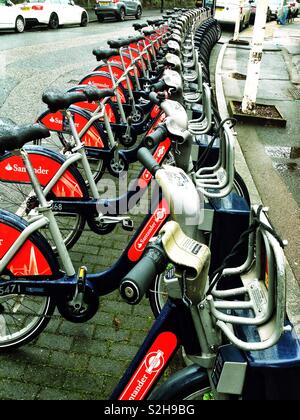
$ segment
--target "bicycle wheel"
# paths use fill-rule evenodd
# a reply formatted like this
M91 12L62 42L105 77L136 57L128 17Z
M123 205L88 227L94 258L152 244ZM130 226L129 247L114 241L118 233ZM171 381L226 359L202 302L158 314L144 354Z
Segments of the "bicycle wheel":
M60 154L65 155L67 154L71 144L73 144L73 140L71 135L63 133L58 132L57 135L53 135L49 138L40 140L34 142L35 145L42 146L48 149ZM101 179L103 174L105 170L105 165L103 159L96 159L88 156L88 160L92 171L93 177L96 183ZM77 168L85 179L85 173L81 162L80 161L75 164Z
M0 181L0 195L1 209L9 211L27 220L29 211L37 206L38 202L33 192L31 184L10 183L10 182ZM86 219L82 214L74 213L66 213L54 212L55 217L63 238L65 244L69 249L75 244L81 235L85 225ZM56 247L54 243L47 227L40 229L40 231L47 239L51 245L53 251L56 251ZM52 199L50 195L47 199Z
M152 392L149 398L151 400L207 400L212 399L212 395L208 377L206 371L196 365L192 365L177 372L173 375L163 384Z
M45 328L49 322L55 310L55 305L53 301L50 297L15 295L10 295L0 298L0 350L12 350L30 342L38 336Z

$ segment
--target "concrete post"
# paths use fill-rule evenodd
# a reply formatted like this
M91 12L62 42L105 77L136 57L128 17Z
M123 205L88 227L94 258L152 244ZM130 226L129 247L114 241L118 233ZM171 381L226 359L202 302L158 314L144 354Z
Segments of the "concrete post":
M263 51L263 44L265 36L266 25L268 4L268 0L258 0L257 2L255 22L254 26L252 42L252 47L250 53L248 65L247 76L242 104L242 111L244 112L251 111L255 108L260 74L260 69Z
M234 32L233 41L237 41L239 40L240 26L242 9L244 4L244 0L236 0L237 8L236 20Z

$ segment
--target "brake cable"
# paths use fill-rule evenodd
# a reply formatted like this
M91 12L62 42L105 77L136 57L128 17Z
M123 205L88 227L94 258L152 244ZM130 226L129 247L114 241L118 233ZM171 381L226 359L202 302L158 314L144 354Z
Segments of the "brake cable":
M205 152L202 154L198 161L197 161L195 170L201 166L203 166L206 161L217 138L220 137L220 133L221 129L225 124L227 122L232 122L232 124L229 129L231 129L236 125L237 121L235 118L232 118L228 117L220 122L219 126L216 129L216 131L210 142L206 148ZM197 143L199 145L200 145L198 141Z

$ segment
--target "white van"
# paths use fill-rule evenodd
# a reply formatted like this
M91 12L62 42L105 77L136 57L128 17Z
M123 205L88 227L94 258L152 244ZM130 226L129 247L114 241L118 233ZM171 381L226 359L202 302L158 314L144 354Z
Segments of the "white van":
M216 0L216 7L215 18L221 23L234 25L236 22L237 14L240 7L240 0ZM240 30L244 29L244 28L249 26L250 19L251 13L251 5L249 0L243 0L242 11L240 18Z

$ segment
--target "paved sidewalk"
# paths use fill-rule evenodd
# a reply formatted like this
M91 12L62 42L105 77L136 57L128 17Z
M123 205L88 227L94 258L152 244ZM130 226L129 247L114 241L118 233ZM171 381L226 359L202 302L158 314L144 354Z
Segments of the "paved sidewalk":
M270 217L272 222L281 236L289 241L286 253L292 272L289 271L288 296L289 312L300 334L300 293L299 289L300 271L299 251L300 247L300 213L299 209L300 199L299 177L300 173L300 140L299 118L300 112L300 103L298 95L300 88L299 60L300 56L300 18L293 23L282 27L273 22L267 25L267 33L263 56L258 94L257 103L271 104L276 106L287 120L287 128L280 128L244 123L238 123L237 128L239 145L237 145L237 169L247 176L248 167L255 183L247 182L252 194L253 202L263 201L266 206L270 207ZM239 45L227 45L223 50L224 55L218 72L221 78L226 100L224 107L224 116L228 115L226 105L231 100L242 100L250 48ZM241 39L251 38L253 27L241 33Z

